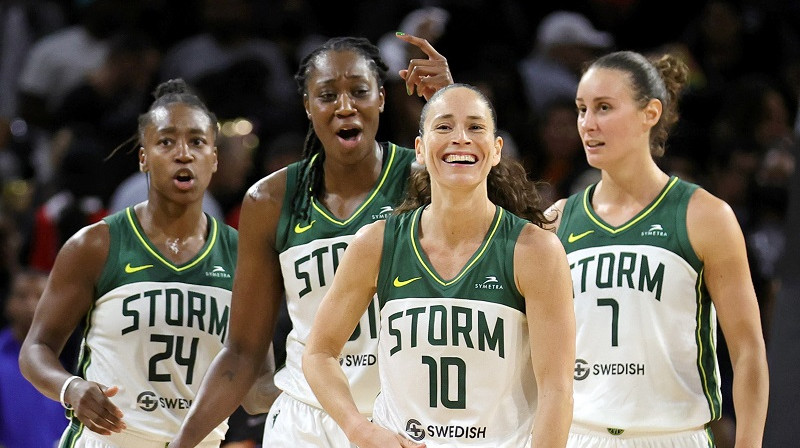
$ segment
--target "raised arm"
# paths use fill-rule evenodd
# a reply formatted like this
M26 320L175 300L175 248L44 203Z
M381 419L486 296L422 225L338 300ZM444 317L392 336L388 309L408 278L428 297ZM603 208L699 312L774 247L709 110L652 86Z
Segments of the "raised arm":
M408 34L398 33L397 37L402 40L415 46L427 55L427 59L410 59L408 68L399 71L399 75L405 80L408 94L410 95L416 90L418 96L422 96L428 101L437 90L454 83L446 58L435 50L435 48L425 39Z
M275 249L275 238L286 181L285 170L281 170L254 184L245 195L240 216L238 254L232 296L231 314L228 337L223 348L212 363L202 382L199 392L176 438L169 447L194 447L238 407L261 372L266 354L271 342L283 292L283 283L280 270L278 255Z
M538 404L533 432L532 447L565 447L573 412L573 376L575 357L575 322L572 291L572 283L565 251L557 237L552 233L529 224L522 232L516 246L514 256L515 275L519 291L524 295L530 336L532 361L538 389Z
M347 379L338 361L339 354L367 308L376 291L378 274L381 257L385 221L379 221L359 229L354 240L348 247L336 272L331 287L323 299L313 325L303 356L303 369L306 379L323 407L339 425L350 440L361 448L412 447L417 445L372 423L360 413L353 399Z
M74 409L74 415L89 429L98 433L108 435L112 432L120 432L125 426L122 420L123 412L108 399L117 393L118 387L77 379L70 380L71 374L61 364L58 358L67 340L93 304L95 284L99 278L108 255L109 239L108 226L104 223L98 223L80 230L65 243L57 257L44 292L38 304L32 326L22 346L19 360L21 372L40 392L52 399L60 401L63 395L63 401Z
M725 203L704 190L697 190L690 201L687 216L687 223L691 244L704 264L704 280L716 309L719 321L729 349L733 370L733 399L736 416L736 447L761 447L767 410L769 383L765 345L757 300L748 263L744 237L732 209Z

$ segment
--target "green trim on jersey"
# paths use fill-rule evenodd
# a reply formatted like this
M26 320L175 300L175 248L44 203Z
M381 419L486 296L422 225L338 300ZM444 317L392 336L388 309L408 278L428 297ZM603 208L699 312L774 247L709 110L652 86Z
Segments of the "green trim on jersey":
M388 217L392 208L400 203L405 192L411 164L416 158L413 150L398 146L390 142L380 144L385 149L380 177L368 196L348 218L343 220L338 219L322 204L315 198L311 198L310 205L312 209L306 221L301 222L294 213L293 201L297 191L297 183L301 166L300 161L287 166L286 193L285 191L276 237L276 250L280 253L291 247L311 242L322 237L332 237L342 235L353 234L364 225ZM374 215L370 215L371 210Z
M443 280L430 265L425 254L419 249L418 240L418 234L416 230L419 216L423 208L418 208L414 213L409 230L409 235L412 246L417 259L431 277L436 281L443 286L449 286L459 281L482 256L491 242L502 219L503 211L502 207L496 207L493 225L481 246L462 269L456 277L449 281Z
M387 218L377 291L381 309L387 301L412 297L452 297L504 304L525 313L525 299L515 286L513 256L517 239L524 226L529 222L497 206L492 223L481 245L453 279L446 281L437 273L420 246L417 232L424 207Z
M721 418L720 382L716 354L716 313L704 281L704 266L691 244L686 223L688 205L698 186L672 176L655 199L631 219L619 226L610 225L597 215L591 204L597 184L590 185L584 191L570 196L564 206L557 234L567 253L572 275L578 326L578 358L591 358L607 364L622 358L631 365L644 361L680 363L675 372L647 370L647 374L670 382L685 393L692 387L692 399L697 399L697 406L707 406L707 421L690 421L694 424L702 424ZM589 424L599 423L602 418L589 416L591 412L598 413L604 404L589 386L622 388L620 393L624 393L624 382L612 386L614 375L605 374L600 376L592 375L576 379L576 397L597 401L588 408L576 400L576 421L587 423L586 418L598 419ZM611 325L614 331L625 329L630 340L624 348L612 340L613 352L604 350L597 339L609 324L592 311L605 304L596 303L601 298L614 303L616 313L626 307L628 319ZM657 352L653 349L642 351L641 347L658 343L652 339L686 325L694 325L693 337L688 340L665 342L663 358L654 358ZM695 350L695 360L675 359L680 350ZM695 415L676 417L665 424L699 418ZM607 396L608 402L623 406L614 396ZM695 367L696 376L691 374L691 361ZM648 416L643 416L635 421L645 421Z
M148 239L144 235L144 230L142 229L138 220L134 218L134 212L132 207L128 207L125 212L129 223L136 236L146 250L152 255L166 266L178 272L190 269L203 260L213 248L215 244L217 236L217 223L216 219L206 214L208 221L211 225L209 233L209 237L205 244L205 249L190 262L180 267L175 265L160 254L157 249L153 247Z
M368 197L349 218L343 221L338 220L330 215L322 204L318 204L314 197L311 198L311 205L321 215L333 223L344 226L346 225L358 217L365 208L367 208L372 201L381 190L388 176L391 171L391 167L394 165L397 151L397 147L393 143L389 143L388 160L385 161L382 175L379 181L371 193Z

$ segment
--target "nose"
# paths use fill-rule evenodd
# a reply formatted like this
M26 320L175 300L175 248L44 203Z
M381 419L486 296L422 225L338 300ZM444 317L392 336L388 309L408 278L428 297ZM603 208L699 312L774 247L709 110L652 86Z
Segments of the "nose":
M176 145L176 153L175 157L177 161L184 162L184 163L189 162L193 160L193 154L191 150L187 141L180 139Z
M337 115L344 116L349 115L355 112L354 102L350 95L346 93L341 93L337 98L336 107L336 111Z
M462 144L469 145L471 142L471 138L465 127L458 127L454 130L453 137L453 144Z
M578 130L587 130L594 129L596 125L596 121L591 111L587 110L581 114L579 114L577 120L577 124Z

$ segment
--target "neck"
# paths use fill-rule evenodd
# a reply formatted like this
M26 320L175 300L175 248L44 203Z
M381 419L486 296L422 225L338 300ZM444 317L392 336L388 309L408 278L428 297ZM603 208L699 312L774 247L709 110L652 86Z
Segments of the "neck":
M461 192L457 193L432 191L432 203L423 211L423 218L421 226L427 235L444 241L449 245L454 246L466 241L482 241L493 221L496 207L488 198L484 184L482 189L478 189L466 195Z

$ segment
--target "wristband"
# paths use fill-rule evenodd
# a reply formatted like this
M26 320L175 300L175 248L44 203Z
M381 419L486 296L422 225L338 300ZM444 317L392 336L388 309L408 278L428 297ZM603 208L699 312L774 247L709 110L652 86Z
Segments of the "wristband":
M78 376L73 375L66 380L63 385L60 392L59 400L64 409L70 410L74 408L70 405L66 404L65 399L65 394L67 389L71 383L73 381L77 379L82 379Z

